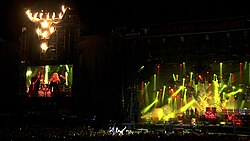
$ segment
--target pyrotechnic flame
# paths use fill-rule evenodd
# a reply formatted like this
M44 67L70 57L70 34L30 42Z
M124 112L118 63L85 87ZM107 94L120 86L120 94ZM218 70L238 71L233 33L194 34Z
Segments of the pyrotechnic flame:
M42 9L40 13L37 12L33 14L30 9L26 11L26 14L30 21L35 22L33 23L38 23L39 27L37 27L36 32L40 40L47 39L49 39L51 36L55 31L57 24L58 24L62 21L63 17L66 12L67 8L63 5L62 7L62 11L59 13L57 17L56 16L55 12L52 13L52 15L49 13L44 13ZM40 47L45 46L43 45L45 44L41 43Z
M42 50L42 51L46 51L48 48L48 46L46 42L42 42L40 46Z

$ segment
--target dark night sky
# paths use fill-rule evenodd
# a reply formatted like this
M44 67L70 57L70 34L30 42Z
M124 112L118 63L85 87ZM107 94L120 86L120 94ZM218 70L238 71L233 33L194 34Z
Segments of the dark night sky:
M217 2L209 0L205 0L196 2L184 1L167 1L159 0L161 1L121 0L51 0L3 0L1 6L1 11L3 17L0 22L1 27L0 32L0 37L9 40L13 40L17 39L20 34L23 21L24 17L24 8L27 7L33 8L34 7L54 7L58 8L58 5L64 4L72 7L77 10L81 18L82 22L89 24L94 24L102 28L117 26L140 24L157 23L178 22L198 20L241 16L250 15L250 10L249 6L245 3L234 2L228 3L230 2L225 0Z

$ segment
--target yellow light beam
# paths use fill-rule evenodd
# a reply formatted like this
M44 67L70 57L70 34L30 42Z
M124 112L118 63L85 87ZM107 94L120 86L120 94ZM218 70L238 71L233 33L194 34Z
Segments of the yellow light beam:
M172 94L172 97L176 96L179 92L185 88L184 86L180 86L178 90Z
M197 101L194 99L192 99L189 103L185 105L181 108L180 107L180 112L184 112L185 111Z
M149 111L152 107L152 106L158 102L158 99L154 99L156 100L154 101L148 106L141 111L142 114L144 114Z

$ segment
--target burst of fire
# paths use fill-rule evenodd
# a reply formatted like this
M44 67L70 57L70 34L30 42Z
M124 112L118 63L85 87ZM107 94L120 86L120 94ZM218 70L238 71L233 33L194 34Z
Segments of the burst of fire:
M67 8L63 5L61 10L62 10L58 15L57 17L55 12L51 13L47 12L44 13L42 9L40 13L38 12L37 12L33 14L30 9L26 11L26 15L28 16L29 20L33 22L38 24L38 26L36 30L36 32L38 36L41 41L40 46L44 52L45 51L48 49L48 41L47 41L55 31L56 30L56 26L62 21L63 17L66 12Z

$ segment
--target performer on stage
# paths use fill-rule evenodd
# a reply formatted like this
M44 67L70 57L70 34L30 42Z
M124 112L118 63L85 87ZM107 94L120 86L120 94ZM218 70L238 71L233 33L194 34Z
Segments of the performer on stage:
M57 97L60 96L60 91L59 87L60 83L60 79L58 73L53 73L52 77L49 79L50 84L49 85L49 89L50 87L51 94L53 97Z
M31 78L31 84L29 88L28 96L31 97L37 97L38 95L39 88L40 86L41 72L39 69L36 74L36 75Z

